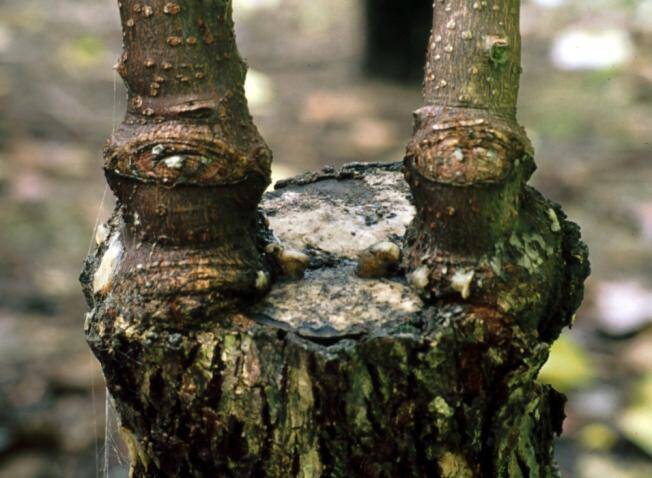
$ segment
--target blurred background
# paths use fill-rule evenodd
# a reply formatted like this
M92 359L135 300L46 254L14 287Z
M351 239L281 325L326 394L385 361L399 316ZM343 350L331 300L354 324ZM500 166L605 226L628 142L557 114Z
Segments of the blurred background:
M76 280L96 224L107 217L113 201L101 174L101 146L125 111L125 91L112 68L121 48L116 0L0 0L0 478L126 476L126 456L120 445L115 417L106 401L101 373L85 344L82 330L85 306ZM564 477L652 477L652 14L652 0L528 0L523 2L524 70L519 115L536 146L539 169L533 183L564 206L570 217L580 223L591 251L594 272L588 283L586 300L575 325L558 343L540 379L569 394L568 417L557 451ZM411 132L411 112L420 106L420 77L432 0L234 0L239 48L251 67L246 89L256 121L274 151L276 179L324 166L356 161L399 161Z

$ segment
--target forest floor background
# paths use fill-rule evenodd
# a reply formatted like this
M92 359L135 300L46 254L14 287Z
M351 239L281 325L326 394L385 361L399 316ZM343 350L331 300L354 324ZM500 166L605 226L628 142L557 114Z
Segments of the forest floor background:
M124 90L112 68L120 50L120 31L115 0L0 0L0 478L126 476L126 456L120 445L113 413L105 420L105 396L101 373L85 344L82 331L85 308L77 280L96 222L106 218L113 203L101 173L101 147L125 108ZM557 450L564 477L652 477L652 2L628 0L530 0L523 6L524 66L519 116L535 143L539 168L532 183L564 206L570 217L580 223L591 252L593 271L575 328L563 336L541 378L570 395L565 432ZM421 104L419 86L385 83L361 75L361 4L355 0L235 0L239 47L251 68L247 91L256 121L275 154L275 179L330 165L336 166L353 161L400 161L411 132L411 112Z

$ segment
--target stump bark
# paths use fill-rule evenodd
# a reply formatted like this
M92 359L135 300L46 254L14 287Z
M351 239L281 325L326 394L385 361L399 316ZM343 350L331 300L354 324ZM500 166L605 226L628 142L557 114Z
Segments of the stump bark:
M554 301L557 313L519 323L494 311L467 304L461 299L428 305L400 275L387 279L361 279L354 274L358 252L381 240L399 240L414 214L406 184L397 165L355 165L301 177L282 184L277 192L266 195L262 207L278 240L310 255L310 266L303 280L281 279L264 300L238 312L212 314L196 319L169 314L153 316L136 303L127 309L118 307L110 297L95 306L86 323L87 338L100 361L131 452L133 477L211 476L238 477L501 477L556 476L552 441L562 428L564 398L550 387L536 382L537 372L547 359L550 342L541 340L541 329L554 336L567 324L579 300L587 263L576 225L566 221L559 208L529 189L524 202L532 216L547 216L550 208L558 214L560 230L546 225L545 242L559 246L563 285ZM525 260L532 251L512 244L502 253ZM89 278L106 249L104 244L87 264ZM121 220L118 214L111 222L111 236L119 234Z

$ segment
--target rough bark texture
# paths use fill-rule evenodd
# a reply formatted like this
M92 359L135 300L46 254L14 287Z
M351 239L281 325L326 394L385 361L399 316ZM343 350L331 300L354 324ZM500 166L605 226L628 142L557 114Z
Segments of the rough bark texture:
M257 205L270 180L271 154L253 123L244 94L246 68L236 49L230 0L147 1L121 0L119 4L123 28L124 50L117 67L127 86L129 98L126 118L109 141L105 151L105 169L108 181L121 204L125 227L123 232L124 262L130 266L123 282L125 303L146 296L154 308L168 303L171 296L186 313L196 313L210 302L213 309L265 292L268 272L256 242Z
M270 157L251 122L241 93L242 65L238 60L222 72L214 53L235 50L227 1L190 0L186 2L121 3L126 42L125 74L132 98L138 97L144 69L130 75L129 62L168 61L179 66L204 60L211 83L179 83L148 98L147 112L132 109L107 150L107 176L120 202L110 222L98 231L97 248L87 259L81 281L91 308L84 325L89 343L100 361L130 450L133 477L522 477L556 477L552 439L562 428L564 397L535 380L553 341L571 320L580 302L589 262L576 225L567 221L561 209L524 184L533 167L531 147L514 118L518 72L518 0L437 2L429 65L436 79L426 81L426 107L418 112L414 139L408 147L405 165L351 165L339 170L328 169L284 182L257 207ZM179 116L178 105L194 104L201 98L211 98L210 115ZM498 84L497 93L474 80L473 65ZM439 47L450 56L444 68L435 67ZM233 102L220 102L227 91L236 91Z
M428 277L421 285L431 301L446 300L463 288L462 297L469 302L502 315L517 323L535 323L543 317L553 317L565 306L557 299L565 288L557 210L532 209L532 191L525 186L534 169L533 151L525 132L516 121L516 105L520 72L519 0L468 1L464 0L437 0L434 4L434 19L428 54L424 92L425 106L415 113L415 133L407 149L405 161L406 178L413 192L417 215L406 233L404 267L415 277ZM548 341L557 337L560 329L540 324L541 339ZM512 246L528 252L527 261L503 252Z
M545 248L557 248L563 291L550 300L561 308L520 323L493 310L468 304L460 298L428 306L400 274L390 279L359 279L354 272L358 250L384 239L400 240L395 231L404 230L414 213L398 166L350 166L294 180L264 199L263 207L280 241L309 253L312 263L303 281L281 279L265 299L247 309L193 318L168 313L151 316L139 302L122 309L111 296L96 304L86 323L89 342L103 364L106 378L132 452L133 476L424 477L555 476L552 452L554 435L560 431L564 398L549 387L535 383L535 378L548 353L549 344L542 340L538 330L560 331L578 303L587 260L575 225L566 221L558 207L529 190L526 207L535 215L556 211L560 228L553 233L550 219L545 224ZM527 263L538 246L519 234L520 240L506 244L502 254ZM104 244L89 263L89 277L108 247ZM110 238L120 233L121 218L112 219ZM523 290L523 295L539 293L535 290Z

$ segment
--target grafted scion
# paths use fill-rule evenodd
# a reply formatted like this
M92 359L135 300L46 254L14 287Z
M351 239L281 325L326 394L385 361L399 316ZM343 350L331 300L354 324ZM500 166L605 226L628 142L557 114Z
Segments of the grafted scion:
M120 5L125 50L119 61L118 70L126 83L129 97L127 115L105 148L105 168L108 180L119 201L124 228L121 239L125 244L125 254L117 273L125 275L115 285L129 283L128 289L112 291L117 298L123 292L135 301L147 297L155 310L157 297L185 297L182 309L188 314L212 301L212 306L227 306L242 297L247 298L265 291L269 284L269 274L259 239L260 224L257 217L257 205L270 180L271 153L253 123L244 94L246 67L236 51L230 0L189 0L184 2L123 0Z
M406 251L404 262L407 269L429 277L424 291L433 299L460 294L459 277L470 278L462 289L461 298L517 316L522 312L540 309L548 295L548 289L556 287L550 276L560 264L559 250L562 236L546 228L533 239L527 238L535 227L531 208L536 204L525 184L534 171L533 149L523 129L516 121L515 115L520 69L519 0L468 1L462 0L437 0L434 4L433 30L429 47L424 90L425 106L415 113L415 133L408 147L405 162L406 177L413 192L417 215L406 236ZM504 297L527 283L533 293L516 305ZM519 260L526 246L533 241L538 245L528 249L532 261Z

